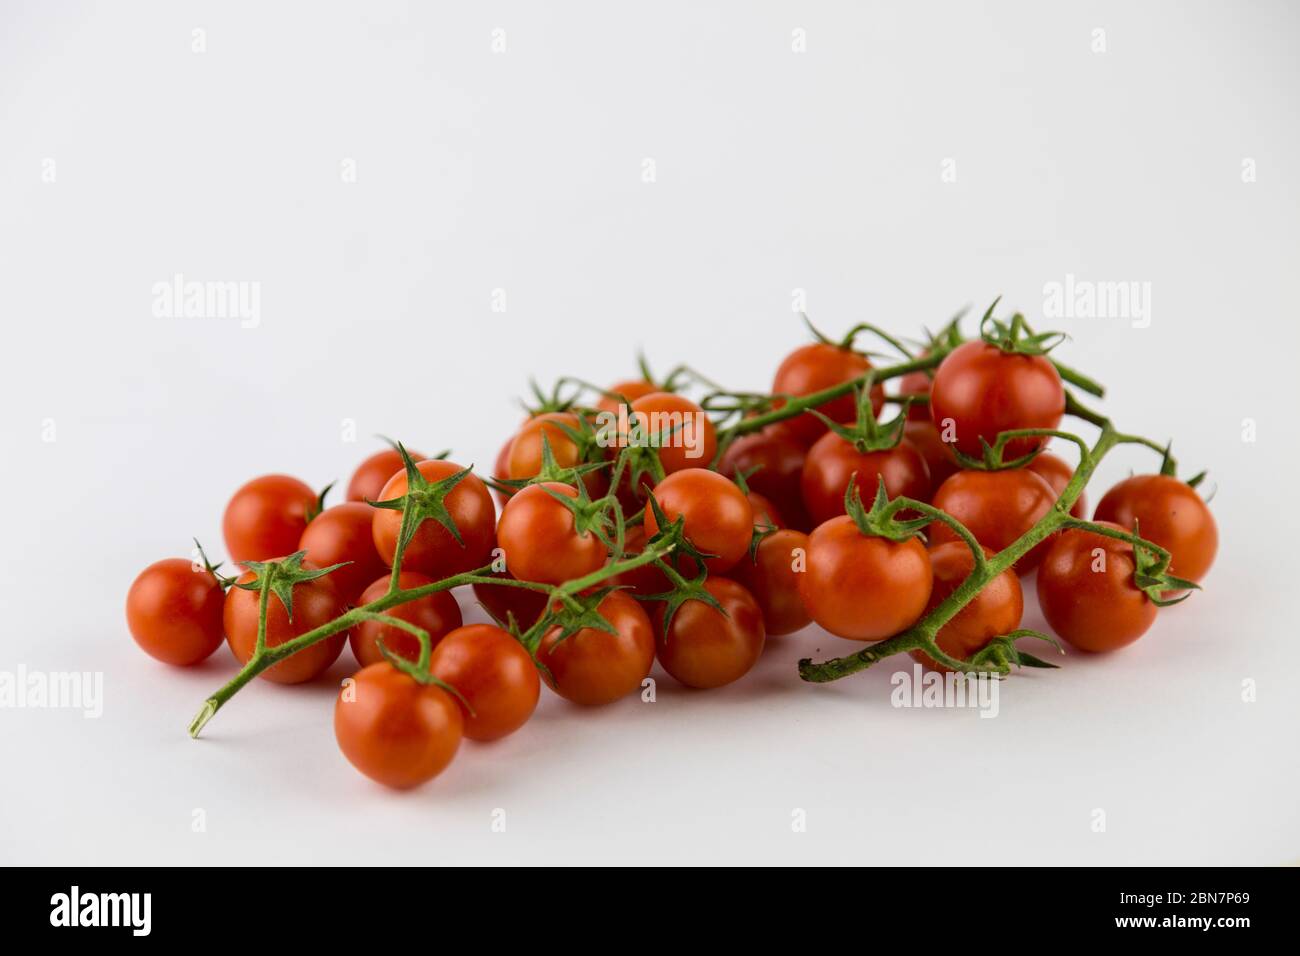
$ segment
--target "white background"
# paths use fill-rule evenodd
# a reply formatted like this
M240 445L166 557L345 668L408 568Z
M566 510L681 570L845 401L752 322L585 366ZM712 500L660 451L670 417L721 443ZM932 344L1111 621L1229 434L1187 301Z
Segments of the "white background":
M1297 265L1300 261L1298 14L1286 3L5 3L0 24L0 318L7 506L0 552L0 669L103 671L106 709L98 721L65 710L0 710L0 861L25 863L869 862L870 863L1288 863L1300 858L1294 599ZM600 380L632 373L636 347L662 370L683 358L737 388L767 387L780 357L803 340L791 294L805 289L811 317L830 331L867 319L908 335L999 294L1042 327L1061 327L1074 338L1058 354L1111 388L1106 406L1120 425L1171 438L1187 471L1210 467L1222 547L1206 592L1164 614L1138 645L1106 657L1068 656L1061 671L1016 676L1003 686L998 719L968 711L899 710L888 705L890 664L831 686L804 685L793 668L853 646L815 631L773 641L758 669L740 684L709 694L662 682L654 705L635 700L583 713L549 695L525 729L498 745L467 745L446 775L410 794L381 789L344 762L330 729L334 682L243 691L194 743L183 730L204 696L234 672L224 649L195 670L161 666L135 648L122 620L124 592L148 562L187 553L192 534L220 552L220 514L229 493L254 474L286 470L316 485L347 475L381 432L487 466L521 414L514 402L530 376ZM1079 278L1152 283L1152 325L1141 330L1124 318L1042 322L1043 284ZM182 272L187 278L261 283L262 316L255 330L221 319L155 319L152 286ZM1098 476L1098 489L1154 460L1135 449L1120 450ZM792 811L807 811L807 833L791 832ZM355 420L360 441L341 442L342 422ZM805 29L807 52L792 53L792 30ZM357 183L340 179L341 162L356 160ZM192 811L206 811L207 832L191 832ZM505 289L508 310L491 311L493 289ZM506 832L492 833L492 811L506 810ZM1257 682L1258 702L1242 702L1243 681ZM207 31L204 53L192 51L195 28Z

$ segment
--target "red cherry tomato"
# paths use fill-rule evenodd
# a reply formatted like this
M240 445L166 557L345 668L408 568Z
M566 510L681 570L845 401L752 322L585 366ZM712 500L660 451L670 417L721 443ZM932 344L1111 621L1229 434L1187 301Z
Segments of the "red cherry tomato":
M933 424L927 420L923 422L909 420L904 426L904 438L918 450L926 462L930 477L930 496L950 476L961 470L961 466L953 454L951 447L943 442Z
M631 420L637 424L643 436L657 448L660 461L666 474L693 468L707 468L716 454L717 444L715 427L698 404L683 396L665 392L654 392L636 399L630 407Z
M461 544L436 520L427 520L417 529L404 554L403 569L417 571L437 580L486 565L495 542L495 509L486 486L476 475L468 474L446 496L443 502L460 534ZM402 513L396 510L374 509L372 531L375 545L383 562L391 567L400 531ZM425 460L417 464L418 471L430 482L440 481L463 470L462 466L443 460ZM391 500L405 496L408 486L405 471L393 476L384 487L378 500Z
M808 535L796 530L783 528L767 536L760 542L753 559L746 555L729 573L753 595L761 608L767 636L775 636L789 634L806 626L812 620L798 592L798 579L806 566Z
M955 348L937 368L931 389L930 417L945 440L947 423L951 423L953 443L961 453L977 458L982 456L981 437L992 446L1000 432L1031 428L1056 429L1066 406L1060 375L1046 356L1010 353L982 341L971 341ZM1011 440L1004 450L1003 461L1010 461L1043 446L1047 439L1041 436Z
M592 706L607 704L635 692L650 672L654 660L655 644L654 633L649 618L636 600L621 591L613 591L600 601L597 611L615 629L615 635L598 628L584 628L561 640L561 628L555 627L548 631L539 645L537 657L550 674L543 674L548 685L565 699L581 705Z
M316 504L317 496L309 486L297 479L283 475L267 475L252 480L238 489L227 505L223 518L223 533L230 559L237 563L275 559L294 553L307 523L307 516Z
M925 501L931 489L928 467L920 452L904 438L894 448L862 453L850 442L829 431L809 449L802 476L802 493L807 512L816 525L845 513L844 498L849 483L855 474L858 487L864 497L874 496L880 477L884 479L887 494L891 499L903 496Z
M840 516L819 525L808 539L807 570L797 576L798 591L812 619L830 633L853 640L878 641L903 631L916 622L924 612L932 587L931 565L927 551L915 537L899 542L863 534L848 515Z
M590 531L580 533L576 530L574 513L566 506L552 496L552 492L575 500L579 495L575 488L557 481L526 486L512 497L503 510L496 538L504 552L508 569L517 579L558 585L594 572L604 565L608 555L607 546Z
M292 590L293 618L291 622L282 602L273 594L268 594L267 611L266 646L271 649L325 624L346 611L345 602L326 577L295 584ZM259 617L259 592L231 586L226 595L223 611L224 631L232 653L241 664L248 663L255 651ZM312 680L325 672L339 656L348 637L347 631L326 638L294 654L262 672L259 677L279 684L296 684ZM247 572L238 579L239 583L252 582L257 576L252 572Z
M502 446L495 460L491 476L495 480L499 482L509 478L509 458L514 439L513 435ZM494 487L493 492L503 507L513 494L513 490L504 490L498 487Z
M583 464L582 451L579 445L564 429L575 434L582 434L583 424L578 415L568 412L542 413L526 421L512 441L506 464L509 478L516 480L531 479L540 474L543 464L543 437L550 450L557 466L561 468L571 468ZM603 496L608 486L608 476L602 471L593 471L584 476L583 480L593 498Z
M327 567L338 563L350 562L330 573L329 579L348 604L356 604L361 592L377 577L384 573L385 565L375 546L372 528L375 509L364 503L350 501L325 509L308 524L295 550L307 550L306 560L318 567Z
M394 448L386 448L371 455L360 464L352 476L346 491L346 500L356 502L373 501L378 500L386 483L398 472L404 470L404 464L399 452ZM424 456L419 452L408 449L408 453L415 462L423 460Z
M779 528L787 526L782 515L771 501L759 493L751 490L747 496L751 506L753 527L761 529Z
M926 396L930 394L932 381L931 376L927 371L922 370L908 373L900 378L898 393L900 397L914 396ZM932 422L928 404L917 402L908 407L907 417L909 422Z
M1141 536L1167 550L1171 554L1170 574L1198 583L1209 570L1217 552L1218 536L1216 523L1206 504L1194 488L1172 476L1152 474L1132 476L1112 487L1099 502L1094 516L1096 520L1113 522L1128 530L1138 530Z
M684 518L684 535L701 554L714 555L703 562L710 573L721 573L734 566L748 551L754 524L753 509L748 499L734 483L717 473L699 467L672 473L655 487L653 496L670 523L680 517ZM645 514L645 528L647 535L652 536L659 531L659 524L652 508Z
M539 618L546 605L547 594L511 585L484 584L475 582L472 587L475 597L488 613L503 624L508 622L509 616L513 615L520 628L526 630ZM515 581L510 573L494 573L490 576Z
M609 580L608 584L626 588L636 595L643 596L667 593L672 587L668 579L656 563L652 562L617 574ZM626 529L623 560L640 555L644 552L647 541L646 529L641 524Z
M171 558L155 562L142 571L128 590L126 609L128 627L137 644L150 656L162 662L178 666L188 666L204 660L221 644L223 635L222 614L224 599L223 589L215 576L204 569L196 569L190 560Z
M349 641L353 654L361 665L366 666L385 660L378 647L380 639L389 652L413 662L419 660L420 640L408 631L373 620L365 620L352 629ZM429 633L433 647L446 634L462 625L462 617L458 603L450 591L441 591L394 607L380 613L420 626ZM361 595L358 604L365 605L382 598L388 591L390 577L384 576L372 582ZM415 572L402 571L399 578L399 587L407 590L433 583L433 579Z
M1053 631L1076 648L1091 652L1110 651L1131 643L1147 631L1156 618L1157 608L1134 582L1135 563L1131 544L1089 531L1071 529L1063 532L1052 545L1039 569L1037 583L1039 601L1045 617Z
M679 682L691 687L706 689L719 687L737 680L749 671L760 657L765 640L762 611L754 597L740 584L725 578L708 578L703 586L723 608L723 614L702 601L689 600L681 604L664 631L664 605L657 605L654 611L657 655L664 669Z
M446 635L434 650L429 669L437 677L455 688L466 700L473 713L465 712L465 736L478 741L490 741L508 735L523 725L534 712L540 693L540 681L533 658L509 633L493 625L474 624L461 627Z
M651 382L643 380L624 380L616 383L608 389L619 397L603 396L597 401L595 406L598 410L618 414L620 405L625 403L629 404L644 396L660 391L659 387Z
M352 684L342 687L335 706L334 727L340 751L364 775L390 788L408 789L434 778L451 763L462 739L463 721L461 708L451 695L437 686L423 684L384 661L367 666L355 675Z
M1074 470L1065 460L1049 452L1041 452L1026 467L1043 478L1052 488L1058 499L1073 476ZM1082 518L1086 515L1086 496L1082 492L1069 511L1073 517Z
M954 517L968 528L979 543L995 552L1001 551L1024 534L1048 512L1056 501L1056 493L1041 476L1024 468L995 471L965 470L952 476L936 491L932 502L934 506ZM1035 546L1014 565L1017 573L1024 574L1037 565L1050 545L1050 539ZM936 521L930 527L931 544L936 545L959 539L946 525Z
M964 660L985 647L996 637L1011 633L1019 627L1023 612L1023 596L1018 576L1008 569L999 574L939 630L935 640L941 650L952 657ZM924 613L928 613L941 603L964 582L974 568L974 558L965 542L950 542L931 549L930 556L933 575L933 588ZM913 651L911 656L935 670L946 672L950 669L939 664L922 651Z
M776 395L805 396L859 378L871 368L871 363L858 353L818 341L801 347L788 354L779 367L773 380L772 393ZM827 431L826 425L814 415L806 413L782 423L787 434L808 446ZM850 422L856 417L855 397L851 392L817 406L817 410L835 422ZM876 384L871 391L872 409L878 414L884 402L884 387Z
M727 449L719 462L719 472L733 480L738 472L748 472L746 482L750 489L772 502L779 513L793 528L806 529L810 523L803 506L801 479L806 453L805 447L785 432L769 429L737 438Z

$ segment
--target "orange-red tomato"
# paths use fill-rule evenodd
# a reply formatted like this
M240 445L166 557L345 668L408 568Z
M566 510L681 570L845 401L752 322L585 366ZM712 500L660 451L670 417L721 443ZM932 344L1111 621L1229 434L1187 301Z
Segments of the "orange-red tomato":
M383 488L390 478L398 472L404 470L404 464L399 452L394 448L386 448L371 455L362 462L351 477L346 493L346 501L362 502L378 500ZM408 453L415 463L423 460L424 456L419 452L408 449Z
M859 378L871 368L871 363L863 356L851 350L819 342L797 348L783 360L774 377L772 391L773 395L805 396ZM827 430L826 425L810 412L805 413L782 423L784 432L807 446ZM851 422L856 416L855 397L852 392L816 406L817 410L836 422ZM884 402L884 387L876 384L870 392L873 409L877 415Z
M539 618L546 605L547 594L525 588L502 584L486 584L475 582L472 587L475 597L489 614L502 623L507 623L512 614L520 628L526 630ZM516 581L512 574L493 572L490 577Z
M204 660L221 644L223 635L222 614L224 599L222 587L214 575L204 569L196 569L190 560L177 558L156 561L141 572L129 589L126 608L128 627L137 644L154 659L177 666L188 666Z
M742 436L729 445L720 460L718 471L732 479L740 472L748 472L746 482L749 488L773 503L789 526L805 530L810 523L803 506L801 478L807 452L804 446L783 431L768 428L755 433Z
M1209 570L1217 552L1218 536L1216 523L1204 501L1194 488L1172 476L1150 474L1133 476L1110 488L1099 503L1094 516L1096 520L1113 522L1130 531L1136 529L1142 537L1167 550L1171 555L1170 574L1198 583Z
M325 577L295 584L292 590L293 617L291 621L283 604L274 594L268 594L267 609L266 646L271 649L327 623L346 611L345 601ZM339 656L349 635L345 631L330 636L297 652L262 672L259 677L279 684L296 684L312 680L325 672ZM259 592L232 586L226 594L223 617L226 639L236 659L243 665L251 659L255 651L259 617ZM256 575L250 571L239 577L239 584L255 581Z
M464 735L478 741L496 740L513 732L526 722L535 709L540 693L540 682L534 660L518 641L501 628L486 624L471 624L459 628L446 635L434 650L430 663L430 671L437 677L455 688L466 700L472 712L465 711Z
M1109 651L1132 643L1148 630L1156 618L1157 608L1134 582L1135 563L1131 544L1090 531L1071 529L1063 532L1052 545L1038 570L1037 591L1043 613L1053 631L1076 648L1091 652ZM1110 527L1121 527L1106 521Z
M606 704L635 692L649 673L654 661L655 645L654 633L649 618L635 599L620 591L613 591L601 600L596 611L614 628L615 634L596 628L583 628L561 640L561 627L550 628L538 647L537 659L548 670L543 676L550 687L567 700L582 705L593 706Z
M644 596L666 593L672 586L662 570L652 562L617 574L607 583L629 589L634 594ZM624 544L625 553L622 560L638 556L644 552L647 541L645 526L637 525L626 529Z
M920 396L926 396L930 395L932 379L927 371L922 370L908 373L900 378L898 394L902 397L915 395ZM931 418L928 403L915 403L908 407L907 417L909 422L930 422Z
M653 383L645 380L625 380L616 383L608 389L619 397L607 396L602 396L597 402L595 406L598 410L618 414L620 405L625 403L629 404L644 396L660 391L659 387Z
M294 553L307 523L307 516L316 503L317 496L308 485L290 476L274 474L253 479L236 491L227 506L223 516L223 534L230 559L237 563L275 559Z
M437 580L487 565L495 540L495 508L487 488L477 476L469 473L445 497L443 502L458 530L462 542L457 542L450 532L434 519L424 521L415 533L404 554L403 569L417 571ZM391 567L401 526L402 512L394 510L374 509L372 529L374 543L382 560ZM462 466L443 460L425 460L417 464L418 471L431 483L445 479L463 470ZM382 490L379 500L392 500L405 496L408 486L405 471L393 475Z
M698 404L683 396L665 392L654 392L636 399L630 407L630 420L636 423L645 439L657 448L660 461L666 474L692 468L706 468L715 456L717 449L716 429Z
M349 641L353 654L361 665L366 666L385 660L377 644L381 640L389 652L413 662L419 660L420 640L408 631L373 620L365 620L352 629ZM441 591L396 606L380 613L417 625L428 632L433 646L446 634L462 625L462 617L458 603L450 591ZM372 582L361 595L358 604L365 605L382 598L388 591L390 577L384 576ZM419 573L403 571L399 577L399 588L407 590L433 583L433 579Z
M666 632L664 628L664 607L661 603L654 610L657 655L664 669L678 681L688 686L703 689L719 687L737 680L749 671L760 657L765 640L762 610L755 599L743 586L726 578L708 578L704 587L722 607L724 614L700 600L689 600L683 603L673 616Z
M938 631L935 641L943 652L958 659L966 659L986 646L996 637L1011 633L1019 627L1023 612L1023 595L1017 574L1007 569L998 575ZM974 558L965 542L951 542L935 546L930 552L933 581L931 595L924 613L928 614L962 584L974 568ZM911 656L936 670L946 672L950 669L939 664L922 651L913 651Z
M718 473L699 468L691 468L671 474L655 487L653 496L670 523L680 517L684 519L683 529L686 537L701 554L714 556L705 558L704 565L710 573L721 573L732 567L745 555L751 541L754 522L752 505L738 486ZM645 514L645 531L651 537L658 532L660 526L652 508Z
M372 531L375 509L364 503L350 501L325 509L307 525L295 550L307 550L306 560L318 567L328 567L335 564L348 562L330 573L329 579L348 604L356 604L361 593L375 578L383 574L386 565L376 549Z
M1056 493L1041 476L1024 468L996 471L964 470L950 477L936 492L932 502L934 506L956 518L970 530L979 543L995 552L1001 551L1018 539L1043 517L1055 503ZM1050 539L1035 546L1014 565L1017 573L1024 574L1037 565L1050 545ZM946 525L936 521L929 526L931 543L936 545L959 539Z
M1043 477L1052 488L1058 499L1072 478L1075 471L1065 460L1049 452L1041 452L1025 467ZM1083 518L1086 514L1086 495L1081 493L1070 510L1072 517Z
M576 488L559 482L547 482L527 486L512 497L503 510L497 533L497 540L504 552L508 569L517 579L558 585L594 572L604 565L608 555L607 546L590 530L579 533L575 525L575 516L567 506L552 496L558 494L574 500L579 496Z
M787 526L783 516L772 502L760 493L752 490L746 495L751 505L753 526L760 529L779 528Z
M930 494L927 501L946 479L961 470L961 466L955 457L950 446L943 442L933 424L927 418L926 422L908 420L904 426L904 438L918 450L926 462L930 477Z
M423 684L384 661L365 667L341 690L335 705L334 727L340 751L364 775L388 787L405 790L434 778L451 763L462 738L463 720L461 708L450 694L436 686Z
M729 573L752 594L762 610L766 634L771 637L788 634L805 627L812 620L798 592L798 579L806 565L808 535L796 530L780 529L762 539L752 560L747 554Z
M905 438L892 448L862 453L850 442L828 430L809 450L802 474L802 495L807 512L816 525L845 513L845 494L851 479L856 475L857 488L867 502L875 495L879 480L883 477L887 494L891 499L902 496L924 501L930 496L930 480L928 467L922 455Z

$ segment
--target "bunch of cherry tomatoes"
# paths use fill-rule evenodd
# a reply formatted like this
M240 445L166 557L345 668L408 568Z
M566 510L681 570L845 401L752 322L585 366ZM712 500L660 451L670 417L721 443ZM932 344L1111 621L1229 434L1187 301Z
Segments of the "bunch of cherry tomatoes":
M340 750L362 773L393 788L420 785L448 766L464 737L487 742L519 730L535 710L543 685L576 705L599 706L641 691L656 660L677 681L694 688L717 688L742 678L758 661L766 640L816 623L833 635L859 642L891 641L938 670L977 670L991 645L1022 637L1022 576L1035 570L1043 614L1056 635L1085 652L1113 651L1146 633L1161 606L1184 597L1209 570L1218 543L1214 521L1193 482L1180 481L1166 452L1160 473L1136 475L1108 490L1088 523L1076 470L1045 447L1077 403L1063 381L1088 383L1051 359L1049 338L990 318L977 339L963 341L955 323L914 350L881 332L901 361L877 368L855 342L867 325L836 341L818 337L784 357L766 394L713 392L696 402L681 389L707 381L684 367L661 381L648 374L600 389L570 380L539 402L501 451L489 476L394 445L361 461L338 505L296 478L271 474L248 481L229 501L222 520L227 553L242 573L226 577L206 559L162 559L138 575L127 597L128 627L141 649L169 665L192 666L226 643L243 670L209 702L192 732L254 675L281 685L316 680L348 649L359 667L340 689L333 722ZM466 585L496 624L465 624L453 590ZM978 592L953 598L978 569ZM1055 530L1027 546L1049 514Z

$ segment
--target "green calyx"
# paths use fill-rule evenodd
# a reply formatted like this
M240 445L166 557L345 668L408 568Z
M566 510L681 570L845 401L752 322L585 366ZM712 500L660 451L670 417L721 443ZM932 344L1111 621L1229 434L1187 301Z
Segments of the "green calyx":
M900 399L901 410L897 416L884 423L878 423L871 398L872 378L869 372L864 385L855 390L856 419L853 425L838 424L816 409L810 409L811 413L821 420L832 432L851 445L861 454L892 449L903 439L908 410L914 400L911 396Z
M927 517L899 521L895 516L900 509L899 503L890 503L882 475L879 479L876 494L870 511L864 507L857 484L857 473L853 472L845 492L845 510L863 536L884 538L891 541L900 542L918 536L932 521Z
M433 482L426 479L402 444L398 443L397 448L403 460L407 481L407 491L403 496L391 500L366 502L376 508L401 511L403 516L396 553L403 553L419 528L425 521L432 520L443 527L463 549L464 543L454 519L446 505L446 498L472 471L472 466Z
M993 313L1000 300L999 296L989 307L981 320L979 329L982 340L986 343L997 347L1006 353L1036 356L1045 355L1066 340L1067 336L1062 332L1034 333L1022 313L1016 312L1008 323L993 317Z
M322 569L303 569L302 563L308 553L304 550L274 561L244 561L244 566L256 575L252 581L233 584L237 588L253 591L267 590L278 598L286 610L289 620L293 621L293 608L292 593L295 585L322 577L351 562L341 562Z
M988 670L1003 674L1007 674L1012 666L1056 669L1058 665L1043 660L1017 647L1015 641L1024 638L1034 638L1051 644L1063 656L1065 651L1053 636L1031 629L1019 629L1004 635L997 636L983 648L970 657L968 663L978 670Z

